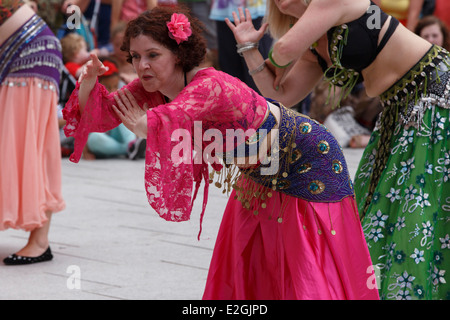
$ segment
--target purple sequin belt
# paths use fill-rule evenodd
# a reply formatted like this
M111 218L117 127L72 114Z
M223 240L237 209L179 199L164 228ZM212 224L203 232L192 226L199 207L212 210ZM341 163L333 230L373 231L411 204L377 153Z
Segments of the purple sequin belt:
M39 16L34 15L15 33L8 38L2 45L0 49L0 84L7 77L34 77L53 82L57 90L59 86L60 76L63 65L61 51L61 46L59 41L45 23Z

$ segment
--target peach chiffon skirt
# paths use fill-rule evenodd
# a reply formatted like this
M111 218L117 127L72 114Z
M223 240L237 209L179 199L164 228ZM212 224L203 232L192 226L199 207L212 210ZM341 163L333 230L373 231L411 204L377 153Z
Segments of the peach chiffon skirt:
M58 124L57 117L57 92L43 87L53 85L50 82L35 78L7 78L3 81L13 81L17 83L27 83L26 86L16 86L0 85L0 230L11 228L29 231L42 226L47 220L46 211L57 212L65 208L61 187L61 156Z

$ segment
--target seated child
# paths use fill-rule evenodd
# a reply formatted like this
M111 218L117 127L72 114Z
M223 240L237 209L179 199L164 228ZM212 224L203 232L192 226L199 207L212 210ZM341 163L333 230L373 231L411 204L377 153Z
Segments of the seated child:
M74 76L77 80L81 72L81 68L90 58L89 53L87 50L87 45L84 39L81 35L74 33L69 33L60 40L62 48L63 61L65 66L72 76Z

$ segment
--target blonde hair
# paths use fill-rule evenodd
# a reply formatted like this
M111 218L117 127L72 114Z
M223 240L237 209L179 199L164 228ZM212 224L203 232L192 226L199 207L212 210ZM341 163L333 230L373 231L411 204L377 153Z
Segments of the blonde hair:
M71 61L74 57L80 50L82 47L83 43L85 43L85 39L80 35L75 33L69 33L60 40L62 49L63 61L65 63Z
M265 17L265 22L269 22L269 27L268 29L270 34L274 40L281 38L284 34L288 32L291 27L298 19L288 15L284 14L279 10L277 6L273 0L269 0L266 5L267 9L266 11L267 13ZM310 2L312 0L302 0Z

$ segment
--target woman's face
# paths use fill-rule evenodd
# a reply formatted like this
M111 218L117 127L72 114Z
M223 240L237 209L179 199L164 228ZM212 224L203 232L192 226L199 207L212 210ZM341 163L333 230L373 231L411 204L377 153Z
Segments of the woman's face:
M132 60L132 64L136 71L146 91L151 92L159 91L164 94L167 92L171 92L176 85L176 81L182 76L182 72L181 68L177 66L177 57L167 48L149 36L144 35L140 35L130 40L130 53Z
M430 25L423 28L420 34L420 36L428 41L433 44L437 45L442 46L444 41L442 32L438 24L432 24L434 25Z

